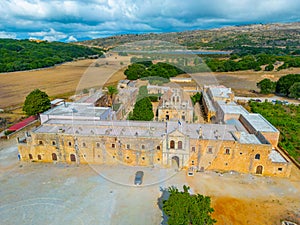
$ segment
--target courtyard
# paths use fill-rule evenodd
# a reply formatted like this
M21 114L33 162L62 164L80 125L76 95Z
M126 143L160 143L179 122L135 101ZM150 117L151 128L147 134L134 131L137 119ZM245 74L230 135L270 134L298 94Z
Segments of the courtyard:
M190 186L192 192L212 196L212 205L215 209L213 217L217 219L217 224L280 224L280 219L290 219L300 223L300 202L299 198L300 192L299 171L294 170L291 178L287 179L256 176L247 174L227 173L223 174L210 171L198 173L190 177L186 176L186 171L177 171L173 168L166 169L155 167L131 167L123 165L112 166L104 165L88 165L33 163L19 162L17 156L17 147L14 143L3 147L0 153L0 218L1 224L150 224L160 224L162 220L162 213L157 204L163 189L173 185L181 189L184 184ZM135 172L139 170L144 170L143 184L139 186L133 185Z

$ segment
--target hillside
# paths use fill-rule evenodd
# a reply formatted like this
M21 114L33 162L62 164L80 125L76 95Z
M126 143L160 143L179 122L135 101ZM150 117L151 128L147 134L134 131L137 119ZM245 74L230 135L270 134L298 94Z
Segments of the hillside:
M102 55L102 53L99 49L82 46L71 44L56 42L36 41L24 40L4 39L0 39L0 72L9 72L18 71L29 70L48 67L58 64L70 61L80 57L87 58L91 55Z
M157 40L166 41L185 46L189 49L199 49L222 50L234 50L249 46L266 48L275 47L281 49L288 46L290 51L296 51L299 55L300 37L300 22L296 23L276 24L268 24L264 25L260 24L252 25L226 27L217 29L205 30L198 30L181 32L165 33L157 34L153 33L143 34L128 34L96 39L82 42L82 44L93 46L99 46L105 48L112 48L116 46L131 42L149 40Z

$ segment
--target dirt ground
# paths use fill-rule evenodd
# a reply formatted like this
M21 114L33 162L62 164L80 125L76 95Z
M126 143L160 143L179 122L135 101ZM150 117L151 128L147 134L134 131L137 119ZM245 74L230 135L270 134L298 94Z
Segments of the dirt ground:
M196 173L194 177L188 177L184 171L177 172L172 169L164 169L156 167L127 167L123 165L113 166L73 165L61 164L31 163L19 162L17 158L17 149L15 143L0 146L0 191L1 195L0 218L1 224L128 224L160 224L162 220L162 213L157 204L158 199L162 194L161 190L173 185L181 190L183 185L190 185L192 193L198 193L211 196L212 205L215 210L212 216L217 220L218 225L260 224L267 225L280 225L281 219L287 219L300 223L300 179L299 170L294 169L293 176L289 179L263 177L244 174L228 173L222 174L208 171L201 173ZM145 174L142 187L133 186L134 175L137 170L143 170Z

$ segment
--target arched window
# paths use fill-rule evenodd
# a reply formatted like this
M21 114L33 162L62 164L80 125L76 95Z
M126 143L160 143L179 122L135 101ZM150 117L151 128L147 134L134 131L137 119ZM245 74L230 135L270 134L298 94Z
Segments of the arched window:
M40 154L39 156L38 154L38 160L41 160L42 159Z
M86 143L84 141L82 144L82 147L86 147Z
M170 148L173 149L175 148L175 142L176 141L172 140L170 142Z
M178 149L182 149L182 141L178 141Z
M52 159L53 161L57 161L57 157L56 153L52 153Z
M32 154L29 154L29 159L32 160L33 158Z
M74 154L71 154L70 157L71 162L75 162L76 160L76 158Z
M255 157L255 159L259 160L260 158L260 154L256 154Z
M257 166L256 170L256 174L262 174L263 172L263 166L259 165L260 166Z

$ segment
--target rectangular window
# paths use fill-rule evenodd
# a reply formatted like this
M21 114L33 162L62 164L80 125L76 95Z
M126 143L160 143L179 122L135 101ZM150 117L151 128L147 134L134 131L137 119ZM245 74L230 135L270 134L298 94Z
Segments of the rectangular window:
M115 148L115 144L112 144L111 147L114 148Z
M192 147L192 152L195 152L195 147Z
M230 148L225 148L225 154L229 155L230 153Z
M208 147L207 149L207 153L212 154L213 152L213 148L212 147Z
M52 141L52 145L55 146L56 145L56 141Z
M282 171L282 168L278 168L278 171Z
M126 147L128 149L130 149L130 144L127 144Z
M43 145L43 141L39 140L38 144L39 142L39 145Z
M100 148L100 143L96 143L96 147L99 148Z

